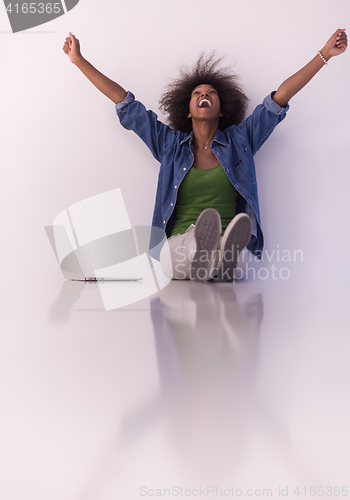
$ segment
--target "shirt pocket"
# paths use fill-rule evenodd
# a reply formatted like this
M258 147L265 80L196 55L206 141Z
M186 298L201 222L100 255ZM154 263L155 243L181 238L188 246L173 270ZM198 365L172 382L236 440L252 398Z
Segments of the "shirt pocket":
M256 184L256 178L254 162L253 160L251 151L249 147L245 147L242 155L239 161L234 166L234 170L237 175L238 173L238 181L240 176L244 178L244 179L252 184Z

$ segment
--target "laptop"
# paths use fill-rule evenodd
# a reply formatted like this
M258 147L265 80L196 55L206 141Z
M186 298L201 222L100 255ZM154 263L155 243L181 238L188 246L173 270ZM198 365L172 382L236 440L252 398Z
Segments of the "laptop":
M133 256L123 253L123 247L128 250L134 246L133 235L131 230L126 231L105 237L98 240L87 245L74 249L72 243L69 238L66 229L63 225L57 225L53 226L45 226L45 230L58 263L65 279L75 281L93 282L114 281L140 281L144 277L126 275L103 277L96 277L94 274L94 269L100 269L116 263L124 261ZM115 250L119 250L119 254Z

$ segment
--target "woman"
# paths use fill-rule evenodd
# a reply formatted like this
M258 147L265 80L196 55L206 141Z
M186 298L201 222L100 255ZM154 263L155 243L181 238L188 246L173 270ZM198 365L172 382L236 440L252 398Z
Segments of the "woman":
M306 66L285 81L260 104L248 118L243 121L247 98L236 84L235 76L217 68L219 62L210 57L206 61L202 56L193 71L184 71L179 79L174 81L161 100L161 107L169 116L169 126L158 121L157 116L135 100L134 95L102 74L82 57L78 40L70 32L62 48L70 59L97 88L115 103L120 122L125 128L133 130L146 143L153 155L161 164L152 226L161 228L166 232L170 253L162 250L160 258L164 271L175 279L189 279L203 282L213 278L221 280L232 280L239 253L245 246L255 255L261 258L263 246L263 235L261 231L257 189L253 156L270 135L278 123L283 120L289 107L288 101L311 80L330 58L343 53L347 47L347 38L345 30L338 29L325 45Z

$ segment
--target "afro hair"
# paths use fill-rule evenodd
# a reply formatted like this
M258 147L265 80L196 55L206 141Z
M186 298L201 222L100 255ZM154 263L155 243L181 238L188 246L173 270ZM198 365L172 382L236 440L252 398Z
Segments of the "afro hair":
M248 102L248 98L243 92L237 82L237 76L230 71L230 68L218 68L223 58L215 59L215 54L213 53L206 57L203 52L192 70L185 67L180 70L180 77L172 82L162 96L159 103L161 111L168 116L168 122L169 126L184 133L189 133L192 129L192 119L188 118L190 101L192 92L196 87L202 84L208 84L215 88L218 93L220 100L222 117L219 118L219 129L222 130L232 125L238 125L244 118Z

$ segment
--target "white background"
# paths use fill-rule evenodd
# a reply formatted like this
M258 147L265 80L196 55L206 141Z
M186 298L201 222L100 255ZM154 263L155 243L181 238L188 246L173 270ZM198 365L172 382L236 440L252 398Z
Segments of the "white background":
M80 38L83 55L104 73L121 84L155 112L162 90L183 64L193 65L201 51L217 50L235 70L250 101L249 112L280 83L311 60L337 28L349 28L350 0L227 0L205 1L131 0L127 2L81 0L71 12L54 21L22 33L12 34L4 7L0 5L1 248L0 425L1 457L0 497L9 500L109 500L138 498L139 485L198 485L197 473L203 448L223 434L222 456L210 455L203 485L224 471L238 488L243 484L265 487L317 485L346 485L348 476L349 422L348 304L349 262L348 210L349 206L349 51L333 60L292 100L290 112L256 156L262 224L269 253L278 248L304 251L304 264L295 266L294 282L274 282L264 293L264 314L258 363L246 358L217 347L225 337L236 339L234 330L255 301L245 303L244 292L259 303L259 282L235 287L172 282L163 295L170 339L187 338L183 331L198 339L197 362L204 372L180 370L168 403L169 395L156 359L163 361L163 352L156 349L149 304L137 303L132 310L118 310L106 313L96 289L63 280L43 228L64 208L99 193L121 187L132 226L151 224L158 172L158 164L136 136L120 127L113 105L84 78L61 50L68 30ZM222 379L214 380L207 398L207 366L213 370L218 365L224 369ZM206 317L196 312L216 308L219 312L205 330ZM189 360L186 341L175 361ZM301 287L316 288L316 294L299 293ZM241 310L233 296L243 294ZM212 405L210 397L231 404ZM241 327L242 340L251 342ZM187 319L199 317L197 326ZM171 325L180 327L172 336Z
M121 188L132 225L149 224L152 218L159 165L138 138L120 127L113 104L93 87L63 53L62 45L69 30L80 39L83 55L105 74L133 92L146 106L157 112L159 97L170 79L177 76L180 65L194 63L201 51L217 51L241 78L242 87L250 99L249 112L271 91L310 60L337 28L345 28L350 12L349 1L255 0L247 2L233 0L172 2L156 0L119 2L82 0L73 10L52 22L22 33L12 34L4 7L0 9L1 111L1 209L4 271L33 277L39 274L51 279L61 279L43 230L62 209L85 198L117 187ZM320 276L344 284L349 280L348 190L349 170L348 152L349 130L349 51L330 62L291 102L289 114L256 156L262 223L268 252L274 249L303 250L304 256L303 275L309 274L311 284Z

